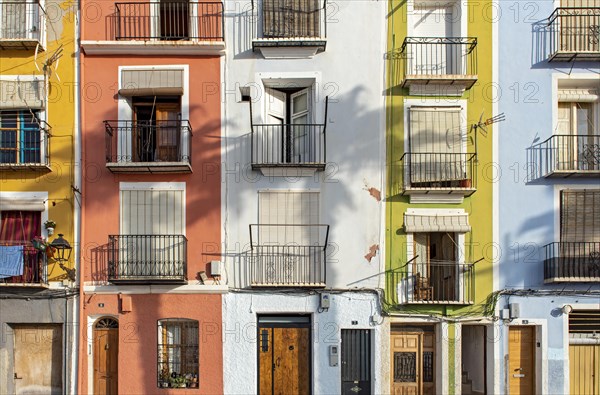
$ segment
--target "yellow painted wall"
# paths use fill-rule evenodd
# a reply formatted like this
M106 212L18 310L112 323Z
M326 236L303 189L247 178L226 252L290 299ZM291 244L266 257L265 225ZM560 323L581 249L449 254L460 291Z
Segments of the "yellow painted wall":
M409 197L400 195L398 183L402 180L399 172L400 158L404 152L404 101L408 98L417 100L420 96L408 96L408 89L403 89L400 84L402 79L400 61L396 55L407 34L408 9L409 3L403 0L393 0L389 2L388 25L387 84L387 136L387 188L388 192L386 211L386 295L384 305L388 312L427 313L451 316L481 316L484 312L484 305L493 288L492 277L492 262L495 252L492 236L492 140L493 128L489 127L487 135L479 134L477 138L477 191L461 204L409 204ZM468 213L472 231L467 233L465 239L465 263L474 262L484 258L475 265L475 283L474 306L415 305L399 305L395 299L398 277L394 273L407 262L406 245L406 235L403 228L403 213L409 208L461 208ZM495 90L492 84L492 34L493 10L491 1L468 1L468 28L467 36L477 38L477 60L478 82L459 99L467 100L467 121L470 125L478 120L483 112L485 118L491 117ZM440 105L447 103L456 103L456 97L430 97L429 100L439 100ZM474 147L469 137L467 152L472 152ZM467 137L473 136L472 132Z
M47 203L48 211L48 219L54 220L57 224L54 236L49 237L50 242L61 232L72 245L74 238L74 208L77 203L72 187L74 178L74 143L75 101L77 89L75 85L75 20L77 3L72 1L44 0L43 7L46 17L46 41L45 50L39 51L36 56L35 50L0 50L0 75L5 76L12 75L44 76L44 65L55 54L62 49L62 57L47 68L46 121L51 126L50 149L50 172L43 172L28 170L10 170L0 168L0 192L14 191L18 192L39 191L47 191L49 199ZM54 281L66 278L63 270L51 260L48 269L48 280ZM69 265L73 266L73 253Z

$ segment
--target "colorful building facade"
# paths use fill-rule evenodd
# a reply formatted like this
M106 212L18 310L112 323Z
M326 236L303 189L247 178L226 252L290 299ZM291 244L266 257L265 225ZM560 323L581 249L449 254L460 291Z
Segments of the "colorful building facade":
M76 375L77 314L78 246L78 214L82 205L78 181L79 168L77 159L78 129L76 113L77 53L77 7L71 2L47 0L39 2L0 2L1 23L0 28L0 332L0 393L26 393L30 392L59 393L73 392Z
M221 238L221 65L225 42L223 31L223 7L221 2L83 2L82 47L82 155L84 162L82 242L83 246L81 315L79 361L79 392L92 394L177 392L177 388L194 388L197 393L223 393L221 323L221 294L228 290L215 277L207 278L213 260L218 260Z
M223 298L225 394L269 393L385 393L380 377L381 365L382 318L378 294L381 267L384 170L383 61L385 4L380 2L262 1L225 1L226 13L235 17L226 19L227 45L224 98L223 183L224 255L229 293Z
M495 204L499 229L497 239L501 253L497 272L499 281L498 316L496 368L500 393L592 394L600 392L600 367L597 356L600 349L600 304L599 273L600 261L600 154L600 100L598 26L600 22L600 1L535 1L535 15L524 17L532 11L522 4L499 3L502 14L510 16L499 20L497 70L501 94L496 106L508 119L499 125L497 142L499 163L497 183L499 191Z
M492 20L485 16L493 2L440 2L416 1L390 1L388 12L388 49L386 54L387 108L386 158L387 178L386 208L385 295L382 302L387 315L384 348L386 391L393 393L493 393L493 324L489 297L493 290L493 269L494 259L492 213L493 184L492 179L494 126L485 122L496 115L489 97L493 82L492 65Z

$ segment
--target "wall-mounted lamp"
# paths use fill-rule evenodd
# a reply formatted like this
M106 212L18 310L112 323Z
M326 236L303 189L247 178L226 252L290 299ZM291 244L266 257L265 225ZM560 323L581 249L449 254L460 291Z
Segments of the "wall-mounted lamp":
M63 234L58 234L58 238L54 239L51 244L51 247L55 248L57 252L55 258L59 263L63 263L69 261L72 252L72 248L67 240L63 238Z
M570 314L573 310L572 306L568 304L562 307L562 310L563 314Z
M69 261L71 256L72 248L67 240L63 238L63 234L58 234L58 238L54 239L50 245L55 249L56 249L56 253L54 257L55 260L58 261L59 266L65 271L68 277L72 281L76 281L76 276L75 269L65 266L65 263Z

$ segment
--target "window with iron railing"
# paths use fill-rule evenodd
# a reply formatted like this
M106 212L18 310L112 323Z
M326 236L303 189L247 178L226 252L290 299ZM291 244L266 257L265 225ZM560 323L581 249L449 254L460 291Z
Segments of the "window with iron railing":
M171 318L158 320L158 387L167 388L197 388L199 384L199 324L197 320L178 318Z

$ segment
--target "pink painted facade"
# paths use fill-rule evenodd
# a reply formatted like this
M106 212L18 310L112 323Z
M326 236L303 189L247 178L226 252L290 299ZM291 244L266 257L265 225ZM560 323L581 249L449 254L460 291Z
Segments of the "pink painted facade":
M210 273L210 261L219 259L221 240L221 50L224 45L220 28L221 13L200 7L190 13L205 13L194 22L189 14L174 16L185 25L169 33L184 36L173 40L165 35L166 24L160 22L167 9L148 10L152 3L140 2L149 14L132 22L123 17L123 9L108 1L95 2L84 0L82 4L81 121L82 128L83 190L81 282L81 325L78 394L113 393L130 394L155 393L187 393L210 394L223 393L221 323L221 293L227 290L212 278L205 284L198 280L198 272ZM193 389L188 376L186 388L161 388L159 375L161 363L175 373L184 355L159 351L159 342L185 343L185 336L160 327L159 321L167 319L197 322L198 353L193 357L198 366L198 386ZM109 317L118 322L118 357L116 361L99 361L97 337L107 333L97 329L102 317ZM98 364L118 364L117 387L98 388ZM142 29L124 38L122 32L136 25ZM202 27L209 18L212 27Z

